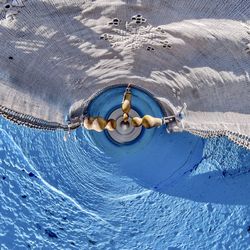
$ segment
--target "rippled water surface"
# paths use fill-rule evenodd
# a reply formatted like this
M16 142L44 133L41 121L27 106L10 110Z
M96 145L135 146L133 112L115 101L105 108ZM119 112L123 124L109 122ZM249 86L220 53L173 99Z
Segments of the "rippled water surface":
M0 173L1 177L0 236L1 249L171 249L248 249L250 242L250 213L250 177L249 173L250 152L237 146L224 138L220 138L203 141L188 134L168 135L163 128L158 130L148 144L141 143L141 147L133 146L133 150L119 147L107 151L96 142L103 134L93 136L88 132L78 128L65 143L62 132L43 132L16 126L0 118ZM170 150L173 145L179 150L177 154ZM188 143L183 145L181 138ZM193 152L198 152L192 159Z

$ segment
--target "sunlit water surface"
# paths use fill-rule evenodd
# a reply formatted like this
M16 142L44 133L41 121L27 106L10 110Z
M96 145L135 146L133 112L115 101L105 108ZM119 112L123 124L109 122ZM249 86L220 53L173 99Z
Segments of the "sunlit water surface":
M104 133L94 133L79 129L71 135L66 142L63 140L64 132L48 132L38 131L14 125L0 118L0 173L1 177L0 242L0 249L173 249L248 249L250 242L250 194L250 177L249 173L250 152L237 146L225 138L217 138L204 141L187 133L172 135L167 134L164 128L146 131L140 139L131 145L118 146L109 141Z

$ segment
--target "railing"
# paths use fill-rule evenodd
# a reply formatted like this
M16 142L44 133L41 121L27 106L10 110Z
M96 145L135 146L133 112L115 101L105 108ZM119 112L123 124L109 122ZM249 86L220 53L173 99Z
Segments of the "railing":
M34 116L23 114L21 113L10 109L0 105L0 115L1 115L7 119L19 125L27 126L28 127L37 129L54 131L59 129L67 131L74 128L67 125L62 124L55 122L48 122L48 121L33 117ZM250 150L250 137L242 134L226 130L211 130L189 129L185 129L184 127L184 130L193 134L207 139L207 138L220 137L224 136L238 145Z
M12 110L1 105L0 106L0 115L1 115L7 119L19 125L27 126L27 127L39 129L44 130L58 130L56 129L68 130L68 127L69 126L54 122L48 122L48 121L33 117L34 116L23 114L19 112Z

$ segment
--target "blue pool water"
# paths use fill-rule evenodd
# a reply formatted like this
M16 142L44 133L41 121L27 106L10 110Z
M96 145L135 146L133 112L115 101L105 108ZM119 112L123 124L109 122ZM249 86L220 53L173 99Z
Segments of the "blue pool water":
M237 146L225 138L216 138L204 141L188 134L168 135L163 129L148 131L153 134L145 145L142 135L141 141L130 146L116 147L111 143L107 148L103 147L107 139L104 135L95 133L94 137L87 131L80 129L72 134L66 143L63 139L63 132L44 132L17 126L0 117L0 205L0 245L2 249L173 249L249 249L250 241L250 194L250 165L250 152ZM195 157L188 156L196 152Z
M201 138L192 135L188 133L176 133L170 134L166 132L166 125L159 128L143 129L140 136L133 143L118 145L111 140L107 133L98 133L94 131L86 131L79 128L76 133L77 139L80 143L84 143L86 138L106 154L105 155L110 157L110 162L119 163L119 172L130 177L142 186L160 191L164 190L172 182L177 181L179 177L194 168L202 159L203 146L204 142ZM121 102L125 88L124 86L116 86L118 87L109 88L98 96L89 104L88 113L91 116L101 116L107 119L113 110L121 106ZM156 117L164 117L166 115L158 102L148 93L141 89L134 87L132 89L132 109L136 110L138 114L142 117L147 114Z

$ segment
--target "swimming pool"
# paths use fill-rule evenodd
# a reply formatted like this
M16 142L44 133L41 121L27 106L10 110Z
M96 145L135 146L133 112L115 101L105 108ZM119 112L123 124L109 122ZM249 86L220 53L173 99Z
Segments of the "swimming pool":
M117 143L109 136L108 132L98 133L94 131L90 131L78 129L76 133L77 139L80 143L85 141L87 137L90 141L115 162L119 162L119 170L123 173L138 181L143 186L160 190L180 176L194 168L202 159L203 145L203 139L185 132L181 133L167 133L166 129L166 125L159 128L145 129L143 128L139 136L134 140L128 143ZM121 106L121 103L125 89L125 85L121 85L106 90L101 93L91 101L88 107L88 116L100 116L108 119L112 112ZM168 115L152 95L143 89L133 86L131 90L132 92L132 107L142 118L145 114L160 118Z
M159 129L145 131L138 141L128 145L117 146L108 139L104 133L95 133L78 128L65 143L62 132L43 132L15 125L0 118L1 207L0 242L2 249L20 248L73 249L214 249L220 248L247 249L249 242L248 228L250 224L249 169L250 153L224 138L216 138L204 141L188 134L167 134L164 127ZM198 152L192 157L188 157L193 152ZM146 144L144 138L149 138ZM162 110L158 109L159 116Z

